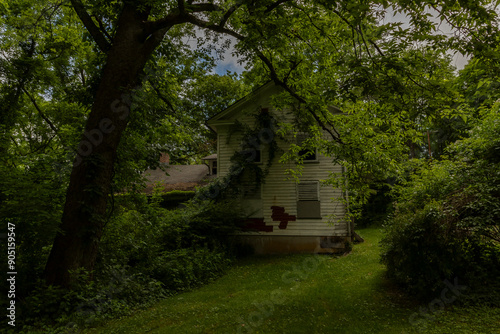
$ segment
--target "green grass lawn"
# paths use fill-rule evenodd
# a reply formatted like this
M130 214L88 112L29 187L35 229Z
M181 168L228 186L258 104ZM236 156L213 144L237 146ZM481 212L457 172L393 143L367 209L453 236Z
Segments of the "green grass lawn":
M500 333L500 310L486 307L465 308L451 307L437 314L424 313L429 304L419 304L407 298L384 279L384 268L379 262L379 251L378 242L382 234L378 228L360 230L366 242L355 246L349 255L337 257L328 256L298 255L255 257L241 261L222 278L197 290L169 298L146 310L138 312L132 316L108 322L101 327L90 329L86 333L337 333ZM432 320L425 316L436 316Z

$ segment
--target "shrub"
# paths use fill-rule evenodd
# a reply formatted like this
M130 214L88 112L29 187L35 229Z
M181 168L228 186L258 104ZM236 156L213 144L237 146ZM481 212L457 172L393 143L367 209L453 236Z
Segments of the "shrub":
M222 275L228 267L230 260L224 252L202 248L198 250L190 249L181 249L169 252L164 252L157 257L151 265L150 276L162 283L165 288L171 293L191 289L200 285L214 280Z
M231 256L228 252L230 241L229 235L235 231L241 218L236 210L234 203L227 202L213 203L215 202L191 203L185 208L174 210L167 210L159 206L162 198L158 197L138 209L122 207L116 216L108 225L102 240L98 264L115 264L127 267L131 273L144 275L158 281L162 282L164 289L170 291L177 291L191 288L221 274L226 267Z
M81 271L74 273L77 277L77 284L70 290L52 286L46 286L43 281L39 281L37 286L26 299L23 303L23 313L18 318L23 320L19 327L28 332L36 331L41 328L45 328L47 332L69 332L66 330L86 327L108 318L124 315L140 305L145 306L149 305L166 295L161 283L139 274L130 274L128 268L117 265L106 265L94 281L89 281L87 272Z
M389 276L413 293L423 297L436 295L443 286L443 280L457 277L475 291L468 299L491 303L498 303L500 290L496 279L500 274L500 179L498 154L500 146L500 118L496 112L492 112L474 127L469 138L456 142L447 149L452 159L420 166L409 181L400 187L395 212L387 225L386 235L382 242L383 249L382 262L386 264Z
M195 196L195 191L187 191L176 190L161 194L162 202L161 201L161 206L168 209L173 209L177 208L182 204L183 204L191 199Z
M22 302L18 326L28 332L42 329L46 332L64 332L93 325L105 319L126 314L138 307L148 305L165 296L191 289L220 277L225 271L232 260L230 234L235 232L242 218L237 210L238 206L228 201L215 202L211 201L192 202L184 208L169 211L161 206L162 198L161 194L155 194L149 199L144 195L133 194L125 196L117 196L114 214L106 227L100 243L100 247L92 281L88 281L89 273L77 272L77 285L70 291L53 287L47 287L39 280L31 283L37 288L31 288Z

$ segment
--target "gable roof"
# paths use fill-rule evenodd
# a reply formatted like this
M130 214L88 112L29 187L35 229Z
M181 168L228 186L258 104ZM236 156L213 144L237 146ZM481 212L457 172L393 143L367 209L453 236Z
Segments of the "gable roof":
M207 120L206 125L215 132L217 132L217 125L224 125L233 124L234 122L231 118L245 109L245 107L249 106L260 99L262 101L271 96L282 92L284 89L273 82L275 81L269 81L258 88L226 108L226 109L220 112ZM334 114L343 114L343 111L336 106L332 105L327 108Z
M212 154L208 156L201 158L201 160L217 160L217 154L215 153L216 154Z
M165 171L159 169L147 170L143 175L151 182L160 182L170 184L185 182L198 182L202 180L208 173L208 167L205 165L169 165Z
M270 81L248 94L225 109L207 120L206 123L211 129L217 132L216 125L227 124L232 124L231 118L236 114L242 111L244 107L261 98L265 98L278 93L282 91L282 88L275 85L274 81Z
M176 189L183 190L191 190L205 182L209 172L208 165L169 165L164 171L159 168L146 170L143 174L146 179L146 187L145 192L150 194L156 184L160 183L164 190L168 191Z

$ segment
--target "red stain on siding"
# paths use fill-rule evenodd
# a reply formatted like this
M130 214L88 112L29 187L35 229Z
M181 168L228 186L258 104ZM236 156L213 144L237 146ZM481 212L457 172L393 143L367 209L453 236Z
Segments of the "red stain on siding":
M286 229L289 221L296 221L296 216L286 213L284 207L275 206L271 206L272 212L271 218L275 221L279 221L280 222L279 227L279 229Z
M245 222L244 228L242 229L247 230L249 230L267 232L273 232L273 226L266 226L265 222L263 218L248 218Z

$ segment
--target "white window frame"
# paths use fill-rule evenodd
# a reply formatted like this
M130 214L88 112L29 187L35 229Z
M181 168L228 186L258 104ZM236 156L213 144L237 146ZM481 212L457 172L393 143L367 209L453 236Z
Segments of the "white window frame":
M320 185L318 180L311 181L306 181L304 180L297 184L297 219L322 219L320 195ZM312 188L300 190L301 186L304 187L308 187L312 186L317 189Z

